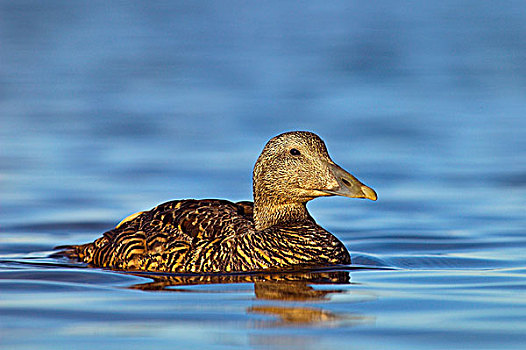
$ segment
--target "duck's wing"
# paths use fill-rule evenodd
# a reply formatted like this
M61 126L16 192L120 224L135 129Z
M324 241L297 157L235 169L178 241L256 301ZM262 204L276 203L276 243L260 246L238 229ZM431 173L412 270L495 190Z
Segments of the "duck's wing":
M201 240L215 239L225 235L231 235L240 234L247 229L252 227L252 222L251 215L246 215L249 211L249 202L234 203L229 201L212 199L198 200L191 200L186 200L172 201L159 205L143 215L140 215L136 218L140 220L139 229L144 230L147 236L151 240L155 237L161 234L167 235L170 240L173 240L196 243ZM134 227L134 221L129 224Z
M89 244L74 246L67 255L77 258L87 263L97 266L124 269L170 271L178 271L177 266L190 259L195 248L204 243L244 234L254 230L251 212L252 208L251 202L243 202L235 203L223 200L193 200L189 199L164 203L148 211L137 213L129 216L113 229L104 233L102 237Z

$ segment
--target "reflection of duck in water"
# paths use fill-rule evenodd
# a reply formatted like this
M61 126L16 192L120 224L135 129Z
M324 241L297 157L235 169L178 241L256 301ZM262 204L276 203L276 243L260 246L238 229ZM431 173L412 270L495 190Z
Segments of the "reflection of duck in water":
M264 148L254 167L253 180L254 203L242 202L235 203L224 200L180 200L164 203L148 211L136 213L123 220L119 225L92 243L68 247L64 254L95 266L126 270L140 270L170 272L195 272L199 273L245 271L345 264L351 263L349 254L343 244L334 236L318 225L307 211L306 202L318 197L335 195L376 200L376 193L332 161L322 140L315 134L308 132L288 132L272 138Z
M309 271L266 272L248 273L206 274L172 274L140 272L132 273L135 275L152 279L152 282L136 284L129 287L131 289L137 289L147 291L158 291L162 290L179 291L186 291L180 287L196 285L224 284L243 283L254 283L255 292L257 299L300 301L325 299L325 295L344 292L341 290L331 290L333 289L315 290L310 286L314 284L333 285L341 285L350 283L349 271L335 271L311 270ZM180 288L174 289L168 287L178 287Z
M207 285L233 283L253 283L256 300L251 306L246 309L247 313L254 314L273 316L273 320L259 319L255 325L261 327L300 324L341 322L351 325L359 324L372 321L370 317L348 312L342 313L336 313L317 306L308 305L312 302L327 301L333 295L352 292L347 288L338 288L338 285L350 285L350 276L348 271L312 270L310 271L293 271L277 273L264 272L245 274L172 274L140 272L134 273L138 276L152 279L152 282L136 284L127 288L148 291L190 292L199 293L200 289L186 288L195 285ZM357 300L362 301L371 298L363 295ZM323 285L324 289L314 288L313 285ZM210 289L206 288L204 292L210 293Z

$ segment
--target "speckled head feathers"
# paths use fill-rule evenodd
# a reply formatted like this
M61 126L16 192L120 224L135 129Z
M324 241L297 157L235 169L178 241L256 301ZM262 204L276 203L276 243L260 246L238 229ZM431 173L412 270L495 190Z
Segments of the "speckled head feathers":
M286 132L276 136L269 140L265 146L262 152L267 157L271 155L278 155L285 150L295 148L301 151L313 153L326 159L330 159L325 143L319 136L311 132L305 131L292 131L290 132Z
M302 220L310 218L305 208L305 203L317 197L324 196L338 195L350 197L376 199L374 191L361 183L355 177L348 173L333 162L322 139L314 133L303 131L294 131L281 134L268 141L257 161L254 168L253 180L255 219L256 227L261 228L278 223L284 220Z

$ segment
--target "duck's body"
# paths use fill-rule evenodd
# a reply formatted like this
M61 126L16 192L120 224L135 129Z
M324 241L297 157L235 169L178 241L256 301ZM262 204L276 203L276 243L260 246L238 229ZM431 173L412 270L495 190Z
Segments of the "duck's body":
M308 201L320 196L339 195L362 198L376 199L375 192L332 162L321 139L317 135L306 132L291 132L277 136L267 143L254 168L254 195L255 203L208 199L202 200L183 200L167 202L147 211L132 215L92 243L70 247L65 254L94 266L125 270L139 270L169 272L193 272L198 273L235 272L342 264L350 264L351 259L344 245L334 236L319 226L309 214L305 206Z
M235 203L223 200L193 200L189 199L164 203L121 224L92 243L76 247L76 253L80 259L93 265L123 270L142 270L168 272L214 272L253 271L267 269L279 269L294 266L320 266L350 263L350 257L344 246L337 238L320 227L312 220L275 226L259 231L255 230L253 219L247 209L252 206L247 202Z

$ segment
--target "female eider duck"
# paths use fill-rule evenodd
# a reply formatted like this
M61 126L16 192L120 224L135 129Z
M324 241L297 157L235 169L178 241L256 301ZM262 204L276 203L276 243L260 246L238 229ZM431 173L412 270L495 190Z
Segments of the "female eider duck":
M126 218L115 227L93 242L81 245L69 246L64 254L93 266L124 270L188 273L208 273L290 269L351 263L350 255L343 244L333 235L318 225L306 209L306 202L318 197L336 195L354 198L378 199L376 193L332 161L321 138L313 132L286 132L273 138L265 146L254 167L253 176L253 190L254 202L231 202L226 200L210 199L197 200L191 199L170 201L147 211L136 213Z

